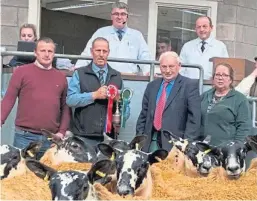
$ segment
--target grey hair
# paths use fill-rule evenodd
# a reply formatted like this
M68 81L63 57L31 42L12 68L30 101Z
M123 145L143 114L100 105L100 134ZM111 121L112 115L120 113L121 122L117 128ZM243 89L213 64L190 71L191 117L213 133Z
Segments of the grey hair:
M176 52L172 51L168 51L163 53L162 53L159 59L159 62L161 62L161 60L165 57L174 57L177 61L180 66L181 62L180 58Z
M129 12L128 5L126 3L122 2L116 2L112 4L112 9L116 8L128 10L126 11Z
M92 48L93 48L96 41L105 41L108 45L108 49L109 47L109 42L106 38L102 37L99 37L95 38L92 42Z

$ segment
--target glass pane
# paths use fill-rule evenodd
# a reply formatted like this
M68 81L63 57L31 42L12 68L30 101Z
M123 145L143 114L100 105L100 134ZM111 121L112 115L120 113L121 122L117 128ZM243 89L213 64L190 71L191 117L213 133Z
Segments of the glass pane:
M179 54L184 43L188 41L196 38L197 36L195 32L195 23L197 18L201 16L207 16L207 10L199 9L186 8L158 7L157 35L156 59L158 60L159 55L164 52L169 50L173 50ZM170 46L167 44L170 43Z

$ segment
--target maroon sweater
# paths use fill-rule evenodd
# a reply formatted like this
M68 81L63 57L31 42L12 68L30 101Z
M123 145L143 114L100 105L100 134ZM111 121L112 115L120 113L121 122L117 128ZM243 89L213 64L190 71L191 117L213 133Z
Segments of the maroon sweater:
M33 63L32 64L24 65L15 69L10 81L6 94L1 103L1 125L4 123L15 103L17 97L19 98L18 103L17 114L15 122L16 127L37 133L41 133L40 129L44 128L55 133L60 132L64 134L69 125L70 119L70 112L68 106L66 105L67 85L66 77L62 73L55 69L45 70L38 67Z

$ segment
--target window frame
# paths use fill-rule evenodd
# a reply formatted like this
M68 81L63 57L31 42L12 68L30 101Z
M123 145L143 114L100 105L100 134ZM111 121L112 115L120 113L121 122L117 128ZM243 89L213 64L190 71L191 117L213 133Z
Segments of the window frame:
M187 9L200 9L207 10L207 15L212 18L213 25L213 29L212 34L215 38L216 34L217 14L218 2L214 2L199 0L193 0L195 1L189 0L150 0L149 3L149 7L148 28L148 38L147 38L150 51L152 55L156 55L156 47L157 27L158 7L178 8Z

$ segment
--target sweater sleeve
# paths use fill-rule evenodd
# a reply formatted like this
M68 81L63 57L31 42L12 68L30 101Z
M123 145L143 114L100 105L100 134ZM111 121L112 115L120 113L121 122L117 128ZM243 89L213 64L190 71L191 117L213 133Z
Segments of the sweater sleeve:
M71 114L71 110L70 109L66 103L67 89L68 87L66 77L65 80L65 87L61 97L61 109L60 107L61 115L61 119L60 123L59 132L65 135L66 132L69 127Z
M1 124L2 126L5 122L13 107L17 98L22 85L22 79L23 75L22 72L22 68L16 68L9 82L8 88L6 93L2 101L1 102Z
M247 100L245 100L239 105L238 110L237 116L236 118L236 122L235 127L236 125L236 131L235 140L243 142L245 138L245 137L251 133L251 115L250 108L249 104Z
M241 81L235 88L235 90L239 91L240 92L246 96L249 96L251 87L255 80L255 76L251 75L248 76Z

